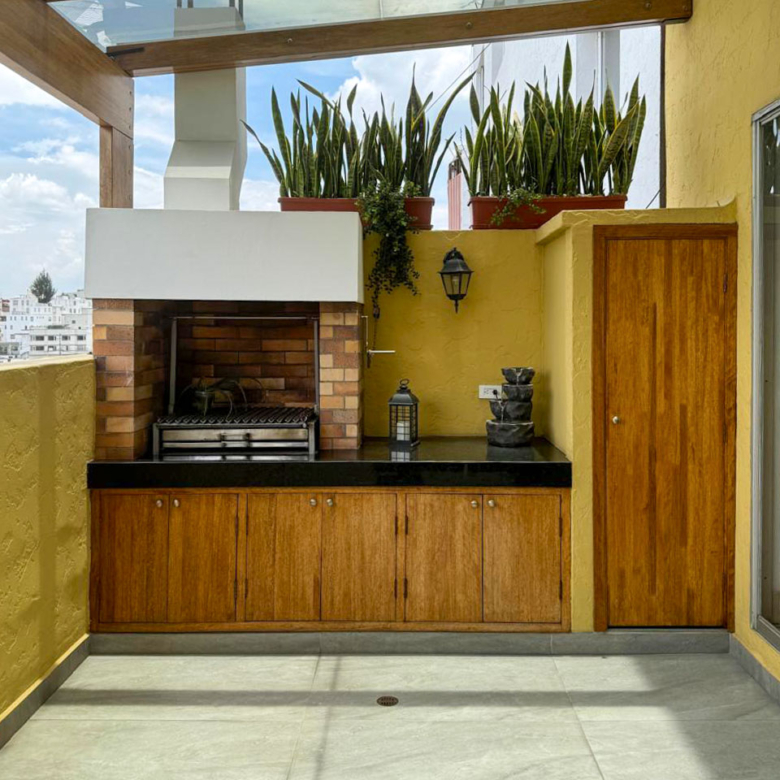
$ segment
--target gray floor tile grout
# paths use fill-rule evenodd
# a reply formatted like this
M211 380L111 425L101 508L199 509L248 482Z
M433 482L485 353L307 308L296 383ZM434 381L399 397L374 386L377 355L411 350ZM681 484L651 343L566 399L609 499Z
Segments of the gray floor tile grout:
M552 655L553 664L562 686L576 719L580 731L587 746L591 756L602 780L606 780L604 773L586 733L583 724L576 707L574 705L569 691L562 674L558 666L558 663L555 655Z
M303 733L303 729L308 715L308 707L302 713L298 726L298 733L291 754L287 772L285 776L286 780L290 780L294 767L299 747ZM322 649L320 640L320 652L319 652L312 677L307 702L313 696L317 675L322 659Z

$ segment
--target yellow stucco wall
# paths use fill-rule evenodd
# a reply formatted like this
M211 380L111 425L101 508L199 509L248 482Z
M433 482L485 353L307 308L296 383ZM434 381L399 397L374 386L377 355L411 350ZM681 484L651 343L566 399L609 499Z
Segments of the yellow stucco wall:
M736 216L740 227L739 242L737 353L737 517L736 540L736 633L741 642L775 675L780 677L780 655L750 629L751 446L751 403L752 255L751 238L752 158L751 117L757 110L780 98L780 4L775 0L752 0L742 3L719 0L696 0L691 22L668 28L666 49L668 205L701 206L736 199Z
M378 355L365 373L365 433L369 436L387 436L388 402L400 378L409 378L414 392L420 399L421 434L427 436L485 435L485 421L490 417L489 402L477 398L479 384L502 384L501 367L513 365L530 365L538 369L534 416L537 421L544 419L545 377L542 362L542 267L532 231L435 231L409 236L419 276L417 297L402 288L380 298L381 312L376 349L396 349L396 355ZM456 315L453 304L445 296L439 274L446 252L457 246L474 272L469 292ZM368 241L365 252L366 276L373 264L373 243ZM369 322L371 338L374 324Z
M544 287L544 362L550 380L548 438L568 455L573 464L573 482L571 507L572 569L572 631L593 631L594 583L593 571L592 456L592 311L593 229L596 225L676 224L685 223L731 223L736 219L733 204L722 208L676 209L616 212L566 212L537 231L537 240L542 256Z
M89 506L86 485L86 463L92 456L94 437L94 363L91 357L37 361L0 367L0 720L13 702L39 681L66 651L83 638L88 628L88 542Z

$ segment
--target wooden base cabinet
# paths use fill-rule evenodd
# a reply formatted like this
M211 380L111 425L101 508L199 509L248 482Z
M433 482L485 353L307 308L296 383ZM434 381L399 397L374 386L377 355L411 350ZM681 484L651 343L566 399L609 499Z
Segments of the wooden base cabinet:
M93 557L91 591L91 627L93 631L254 631L369 630L410 631L569 631L569 491L554 489L499 489L492 491L453 489L339 489L326 490L232 490L96 491L93 496Z
M322 619L326 621L380 622L396 620L397 578L396 574L397 556L396 545L397 503L395 494L364 493L334 495L326 498L323 513L322 540Z
M406 546L405 619L412 622L435 622L474 623L482 621L482 495L417 494L407 497L407 514L405 526Z
M291 493L252 495L248 496L246 579L246 621L315 621L320 619L322 502L318 495Z

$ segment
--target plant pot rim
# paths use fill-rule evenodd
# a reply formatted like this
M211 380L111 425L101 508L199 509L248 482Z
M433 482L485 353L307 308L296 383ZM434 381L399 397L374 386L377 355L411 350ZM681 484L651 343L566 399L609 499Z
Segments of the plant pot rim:
M597 195L584 194L580 195L543 195L538 197L537 201L587 200L586 199L594 200L599 199L614 199L627 200L627 194ZM508 201L507 196L471 196L468 203L494 201L498 202L503 201Z

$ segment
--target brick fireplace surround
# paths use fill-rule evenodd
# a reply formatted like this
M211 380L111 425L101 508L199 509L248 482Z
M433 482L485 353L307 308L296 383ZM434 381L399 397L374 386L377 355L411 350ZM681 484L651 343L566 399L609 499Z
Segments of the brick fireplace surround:
M167 405L171 315L198 314L198 321L180 321L177 396L194 380L226 377L239 380L251 403L295 406L314 404L313 332L308 324L300 322L199 319L204 316L284 316L305 315L319 318L320 364L320 449L359 449L362 438L362 384L363 362L360 320L362 305L349 303L198 302L97 299L93 301L93 336L97 375L96 460L135 460L149 455L151 426Z

